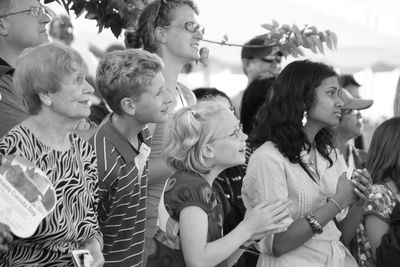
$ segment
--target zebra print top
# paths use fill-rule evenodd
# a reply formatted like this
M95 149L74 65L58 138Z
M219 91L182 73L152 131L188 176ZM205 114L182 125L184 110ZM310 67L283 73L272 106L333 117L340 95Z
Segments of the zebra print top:
M74 134L70 134L71 148L66 151L57 151L44 144L26 127L18 125L0 140L0 157L11 154L22 156L32 162L47 174L55 189L57 198L57 203L55 209L41 222L36 231L31 237L23 239L15 238L13 242L9 244L9 249L7 253L0 256L0 266L73 266L70 250L77 249L92 238L102 240L97 220L98 187L97 180L97 162L94 150L90 144Z

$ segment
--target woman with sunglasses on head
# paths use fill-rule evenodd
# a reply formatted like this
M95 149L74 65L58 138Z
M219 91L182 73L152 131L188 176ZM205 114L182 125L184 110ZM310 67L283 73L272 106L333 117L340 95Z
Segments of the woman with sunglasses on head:
M243 200L247 208L251 208L265 200L288 199L292 202L291 209L290 227L284 232L265 236L259 243L260 255L257 266L336 267L357 266L356 262L342 243L340 238L351 238L361 218L362 204L366 201L371 181L368 173L364 170L354 172L351 180L346 177L347 167L334 148L330 128L338 125L343 104L340 98L340 88L336 71L330 66L305 60L292 62L284 68L273 84L267 100L261 108L251 141L256 150L251 156L243 183ZM346 219L335 225L335 216L352 204Z
M263 202L250 211L242 222L226 236L222 236L224 210L219 196L212 186L215 179L224 169L244 163L245 159L246 136L242 131L238 122L233 113L224 105L214 102L202 102L191 107L182 108L173 115L166 127L166 139L165 158L168 165L176 171L166 182L160 202L159 211L159 228L154 238L157 247L154 254L149 255L147 267L218 266L227 266L225 260L237 250L243 243L266 233L284 231L287 225L281 221L287 217L289 204L287 201Z
M170 114L183 107L190 106L196 103L195 97L191 90L182 85L177 82L179 74L185 64L200 58L199 51L199 43L203 38L204 29L197 22L198 9L194 2L190 0L156 0L145 7L139 19L139 23L137 31L133 33L127 33L126 38L126 43L127 47L137 48L141 47L150 52L156 53L163 59L165 66L163 73L166 88L173 97L173 101L170 109ZM162 153L164 146L162 142L164 129L164 123L159 123L153 128L151 152L149 161L148 192L146 230L146 253L147 255L153 252L155 247L152 238L156 232L157 209L163 186L166 180L172 173L162 158Z

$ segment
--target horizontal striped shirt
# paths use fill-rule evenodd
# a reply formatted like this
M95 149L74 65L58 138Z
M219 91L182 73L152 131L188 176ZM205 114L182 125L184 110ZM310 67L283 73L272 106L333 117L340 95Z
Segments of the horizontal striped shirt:
M104 247L103 252L105 259L105 266L141 266L143 261L144 237L146 214L147 175L148 171L148 159L140 169L135 162L135 157L138 157L139 151L132 146L129 142L112 124L109 115L102 124L97 132L90 141L94 145L98 159L99 187L99 193L100 199L98 211L99 222L104 240ZM147 126L138 136L141 146L146 145L150 147L151 139ZM143 170L142 176L138 175L139 169Z

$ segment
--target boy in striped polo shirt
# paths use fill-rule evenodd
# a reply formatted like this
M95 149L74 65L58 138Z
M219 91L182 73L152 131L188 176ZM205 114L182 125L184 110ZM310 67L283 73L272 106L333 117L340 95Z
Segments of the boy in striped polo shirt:
M148 162L151 138L146 123L166 122L168 115L168 108L172 99L164 87L164 79L162 75L163 63L159 57L146 51L135 49L111 52L102 59L99 64L96 77L96 82L99 92L113 112L105 118L96 134L92 137L91 142L96 151L98 163L99 189L100 201L98 211L99 222L104 238L104 250L105 266L141 266L144 243L145 220Z

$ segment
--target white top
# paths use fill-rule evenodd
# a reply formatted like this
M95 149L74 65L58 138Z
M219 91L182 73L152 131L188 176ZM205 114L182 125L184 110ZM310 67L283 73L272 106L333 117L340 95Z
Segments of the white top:
M314 177L317 176L317 183L313 181L300 165L291 163L287 158L282 155L272 142L266 142L253 153L248 164L247 172L243 180L242 195L244 203L247 209L252 208L264 200L288 199L292 202L291 211L291 222L305 216L306 212L312 212L326 204L328 198L334 196L339 176L348 169L342 157L336 158L334 150L331 157L334 161L333 167L329 167L329 162L317 152L316 158L317 166L317 174L313 169L309 168ZM309 240L301 246L279 257L273 256L272 247L274 235L268 235L259 242L260 255L257 266L265 267L269 266L280 267L294 266L299 267L318 267L322 266L337 267L356 267L357 265L350 253L339 240L341 233L336 227L335 222L331 221L323 228L323 234L316 234Z

